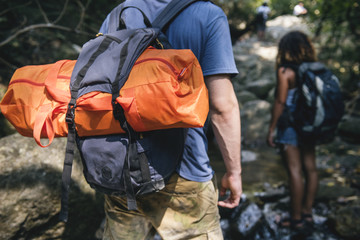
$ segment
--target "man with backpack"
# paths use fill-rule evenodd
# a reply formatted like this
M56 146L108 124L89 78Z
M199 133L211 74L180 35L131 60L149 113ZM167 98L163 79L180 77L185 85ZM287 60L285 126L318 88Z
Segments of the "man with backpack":
M223 239L219 219L218 206L229 208L234 208L239 204L242 192L240 153L241 143L241 131L239 107L230 78L238 72L235 65L227 19L223 11L208 0L193 3L180 13L169 25L165 33L172 47L179 49L191 49L199 60L209 92L210 108L209 114L216 139L222 154L227 171L221 181L220 195L224 197L229 190L226 199L218 202L218 192L214 175L207 153L207 141L204 128L192 128L187 130L184 150L181 161L175 166L164 159L154 159L150 164L161 166L165 172L171 172L171 176L167 179L165 188L158 192L143 195L136 198L137 210L128 210L126 197L106 195L105 200L106 221L103 239L151 239L157 232L164 239ZM124 6L135 6L139 9L131 7L124 10L122 16L128 28L140 28L143 24L142 20L144 13L149 19L151 23L170 0L153 0L149 1L127 0ZM104 22L100 30L104 34L108 32L109 16Z

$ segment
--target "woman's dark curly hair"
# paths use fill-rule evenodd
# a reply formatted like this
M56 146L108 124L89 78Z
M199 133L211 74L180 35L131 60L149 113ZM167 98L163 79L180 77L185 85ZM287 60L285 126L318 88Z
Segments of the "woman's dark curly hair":
M307 35L299 31L291 31L282 37L279 43L278 49L278 53L276 59L276 70L283 65L289 64L294 65L299 65L304 62L312 62L317 61L316 53L312 43L309 39Z

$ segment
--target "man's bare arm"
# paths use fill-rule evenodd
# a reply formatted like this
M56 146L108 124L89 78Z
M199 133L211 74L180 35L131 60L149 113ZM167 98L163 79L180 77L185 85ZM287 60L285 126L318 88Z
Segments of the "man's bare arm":
M220 194L221 196L225 195L226 191L230 189L230 196L226 199L219 202L219 206L230 208L234 208L239 204L242 192L241 165L241 131L240 112L236 96L229 75L211 75L213 76L204 77L209 91L210 103L210 114L213 130L225 164L227 172L223 177L221 183Z

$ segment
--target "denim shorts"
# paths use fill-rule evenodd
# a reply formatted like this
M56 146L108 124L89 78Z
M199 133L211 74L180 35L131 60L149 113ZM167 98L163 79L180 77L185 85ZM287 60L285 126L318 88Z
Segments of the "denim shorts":
M286 127L288 128L278 128L276 137L275 142L279 144L290 145L297 146L299 145L298 136L295 129L291 127Z

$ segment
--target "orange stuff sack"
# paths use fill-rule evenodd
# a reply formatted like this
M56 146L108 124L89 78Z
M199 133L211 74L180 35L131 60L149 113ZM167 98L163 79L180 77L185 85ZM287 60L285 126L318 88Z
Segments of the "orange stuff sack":
M190 50L177 50L171 49L161 50L150 47L141 54L131 71L128 79L120 91L120 95L116 100L124 110L126 119L135 131L140 132L162 129L176 128L203 127L209 110L208 99L208 93L203 78L201 68L196 58ZM70 96L70 90L69 86L71 74L75 64L76 60L63 60L53 64L22 67L15 71L5 95L0 104L2 114L14 125L18 132L24 136L34 137L35 141L42 147L50 145L54 137L62 137L67 135L67 125L65 117ZM75 111L75 126L79 136L90 136L123 133L119 121L113 118L112 97L111 93L99 92L90 92L77 99ZM40 137L49 138L49 143L45 146L40 143Z
M120 95L116 100L122 106L127 120L135 131L141 132L160 129L177 128L202 127L205 122L209 110L208 99L208 93L203 78L202 71L197 59L190 50L176 50L172 49L160 50L150 47L142 53L135 63L125 84L120 91ZM77 101L75 116L76 130L80 136L102 135L123 132L120 127L118 121L113 118L112 113L111 94L96 92L90 92L80 97ZM103 109L97 109L100 105ZM90 112L96 110L95 114Z
M44 146L40 142L40 137L45 137L49 138L49 145L55 137L67 136L67 125L65 121L65 115L70 97L69 87L70 79L76 61L62 60L53 64L25 66L16 70L11 79L7 90L0 104L1 112L17 130L23 136L33 137L40 146Z

